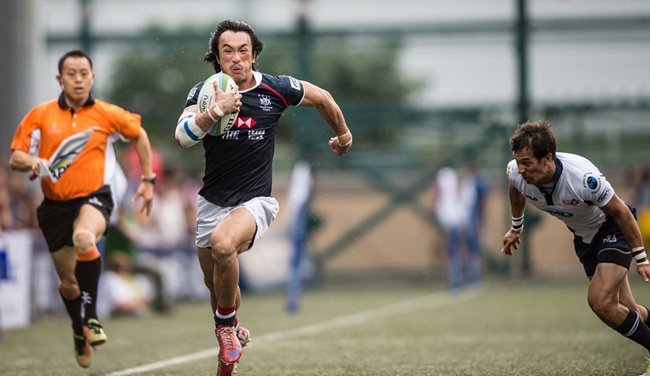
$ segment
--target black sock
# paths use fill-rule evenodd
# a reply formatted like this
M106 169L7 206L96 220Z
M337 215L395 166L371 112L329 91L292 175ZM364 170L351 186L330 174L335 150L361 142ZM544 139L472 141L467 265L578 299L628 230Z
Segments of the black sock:
M83 335L83 323L81 313L82 300L80 295L73 299L69 299L64 296L63 292L59 288L59 292L61 296L68 314L72 321L72 325L73 331L76 335Z
M636 311L630 309L628 314L623 323L614 329L624 336L643 346L650 352L650 328L645 323L640 320L640 317Z
M650 327L650 309L646 308L648 307L643 306L646 310L648 313L647 319L644 322L646 325Z
M90 319L97 319L96 304L97 304L98 286L102 265L101 258L97 258L96 260L86 261L77 260L75 275L78 281L82 295L81 296L84 308L84 318L86 322Z

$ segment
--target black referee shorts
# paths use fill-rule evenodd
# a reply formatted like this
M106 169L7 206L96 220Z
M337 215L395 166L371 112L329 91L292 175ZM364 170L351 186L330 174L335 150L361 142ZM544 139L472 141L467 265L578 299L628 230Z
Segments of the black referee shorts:
M37 209L37 219L44 236L50 252L56 251L66 246L73 246L73 226L74 222L78 216L80 209L84 204L90 204L99 210L105 218L107 225L114 206L110 186L106 185L86 197L76 198L71 200L59 201L51 200L46 198Z

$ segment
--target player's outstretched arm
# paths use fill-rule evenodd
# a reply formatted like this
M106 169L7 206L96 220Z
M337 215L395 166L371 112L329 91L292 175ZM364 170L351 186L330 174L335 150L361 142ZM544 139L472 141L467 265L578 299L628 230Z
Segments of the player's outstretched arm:
M330 148L336 155L345 155L352 145L352 135L345 121L342 111L329 92L315 85L305 81L302 81L305 91L305 97L300 105L306 107L315 107L319 114L334 132L337 136L330 138L328 143Z
M511 207L512 223L511 227L504 236L503 241L503 247L500 251L507 255L512 255L513 250L517 250L520 244L520 239L523 232L523 222L524 212L527 201L526 197L522 194L511 184L509 184L508 190Z

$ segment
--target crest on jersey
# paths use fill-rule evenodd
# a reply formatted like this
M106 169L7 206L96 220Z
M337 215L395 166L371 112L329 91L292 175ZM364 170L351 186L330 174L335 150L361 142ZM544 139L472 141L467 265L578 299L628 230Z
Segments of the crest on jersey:
M260 109L267 112L272 110L272 101L270 95L260 94L258 95L260 102Z

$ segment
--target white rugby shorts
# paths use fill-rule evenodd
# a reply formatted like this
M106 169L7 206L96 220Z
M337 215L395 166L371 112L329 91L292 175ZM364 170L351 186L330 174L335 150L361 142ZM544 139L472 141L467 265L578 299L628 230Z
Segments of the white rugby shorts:
M252 244L264 234L268 229L271 223L276 217L279 210L279 205L276 199L272 197L257 197L250 200L239 205L230 207L224 207L218 206L208 201L203 197L198 195L198 205L196 235L196 246L202 248L211 248L210 236L215 227L233 211L239 208L245 208L253 215L257 229Z

